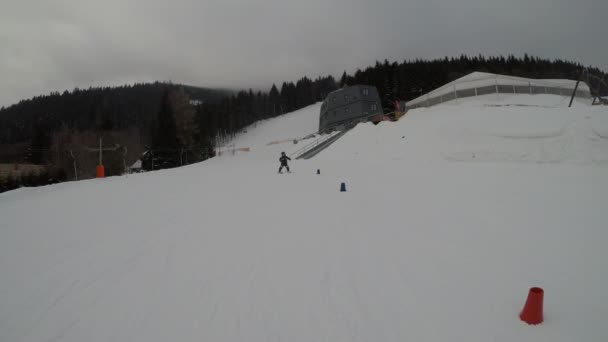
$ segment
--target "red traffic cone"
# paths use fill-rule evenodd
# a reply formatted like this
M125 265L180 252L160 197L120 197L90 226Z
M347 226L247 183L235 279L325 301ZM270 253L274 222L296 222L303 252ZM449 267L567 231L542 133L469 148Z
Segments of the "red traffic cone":
M538 287L534 287L529 290L529 293L526 302L522 311L520 314L520 319L526 323L535 325L543 322L543 306L544 290Z

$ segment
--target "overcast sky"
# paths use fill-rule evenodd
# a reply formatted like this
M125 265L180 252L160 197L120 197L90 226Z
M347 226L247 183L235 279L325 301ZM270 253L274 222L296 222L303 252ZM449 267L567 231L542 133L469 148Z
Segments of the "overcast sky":
M5 106L36 95L73 88L161 80L211 87L268 89L273 83L328 74L339 76L343 70L350 72L386 58L393 61L417 58L435 58L464 54L510 54L521 55L525 52L543 57L569 59L608 70L608 0L299 0L95 0L1 0L0 5L0 104Z

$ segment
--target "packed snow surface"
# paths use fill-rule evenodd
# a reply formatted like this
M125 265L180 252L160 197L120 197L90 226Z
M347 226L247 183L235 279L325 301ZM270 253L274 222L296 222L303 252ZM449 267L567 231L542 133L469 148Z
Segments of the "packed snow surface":
M608 112L605 107L547 105L547 98L522 95L511 98L509 104L525 103L529 106L498 106L494 103L466 102L410 111L399 121L359 125L313 159L291 161L293 173L277 175L279 152L293 152L311 139L300 140L317 129L319 104L251 127L233 142L236 148L249 147L251 152L237 151L183 168L13 191L0 195L0 341L481 341L608 341ZM539 286L545 289L545 323L530 327L517 318L530 287ZM340 182L346 182L347 192L339 192Z

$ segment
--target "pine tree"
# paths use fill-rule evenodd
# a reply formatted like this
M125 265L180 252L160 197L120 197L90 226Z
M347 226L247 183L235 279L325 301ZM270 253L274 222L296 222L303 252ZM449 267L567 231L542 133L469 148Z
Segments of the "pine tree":
M145 156L142 161L142 165L144 169L151 170L170 168L175 167L180 165L180 150L182 146L177 135L177 131L173 109L171 102L169 90L166 90L163 95L160 109L152 142L151 149Z
M342 75L340 80L339 85L340 88L344 88L344 87L348 86L348 77L346 73L346 71L344 71Z
M271 118L277 116L280 112L280 95L278 90L275 84L273 84L270 91L268 96L269 98L269 110L271 114Z
M47 151L50 147L50 141L49 130L45 128L40 124L35 125L33 134L30 146L30 152L28 157L28 161L33 164L42 164L46 162Z
M194 141L199 129L198 125L195 119L196 115L196 112L194 108L190 103L190 99L184 91L183 87L181 87L177 90L173 90L169 91L169 98L176 128L176 134L181 146L189 147L194 145Z

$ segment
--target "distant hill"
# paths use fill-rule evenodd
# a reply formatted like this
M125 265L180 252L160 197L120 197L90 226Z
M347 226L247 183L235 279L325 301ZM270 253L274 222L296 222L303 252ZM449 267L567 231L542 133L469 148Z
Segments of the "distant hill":
M156 83L125 85L126 86L77 89L61 93L57 92L28 99L0 110L0 144L11 144L29 142L33 139L36 131L54 132L64 125L77 130L88 130L105 129L119 130L137 126L143 133L155 119L160 107L162 96L165 90L182 88L194 104L209 103L215 103L232 94L229 90L214 89L167 83L156 82Z

